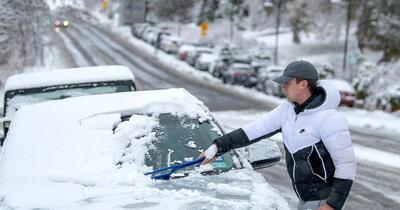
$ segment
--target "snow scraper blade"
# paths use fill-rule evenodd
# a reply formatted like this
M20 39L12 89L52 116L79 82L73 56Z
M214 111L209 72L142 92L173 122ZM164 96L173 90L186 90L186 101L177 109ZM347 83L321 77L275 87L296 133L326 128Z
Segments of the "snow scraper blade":
M146 173L143 175L151 175L151 178L154 179L164 180L168 180L171 178L171 174L172 174L176 171L189 167L194 166L200 164L204 161L205 157L200 157L200 158L180 164L175 165L168 167L158 169L151 172Z

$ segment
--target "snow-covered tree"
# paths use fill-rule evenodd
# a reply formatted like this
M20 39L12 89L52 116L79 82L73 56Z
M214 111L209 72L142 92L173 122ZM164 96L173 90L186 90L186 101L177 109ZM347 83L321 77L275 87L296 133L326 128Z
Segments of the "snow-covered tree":
M381 61L389 61L393 59L398 59L400 55L400 1L396 0L366 0L363 5L359 20L357 34L359 46L361 50L367 47L371 49L383 51L383 56Z
M190 12L191 9L194 5L195 1L193 0L160 0L156 2L157 13L159 17L174 21L177 20L182 23L183 22L187 22L191 21Z
M48 5L42 0L26 0L22 1L0 0L0 67L3 71L12 70L17 70L32 66L43 61L44 57L43 52L43 48L45 40L45 36L51 29L51 22Z

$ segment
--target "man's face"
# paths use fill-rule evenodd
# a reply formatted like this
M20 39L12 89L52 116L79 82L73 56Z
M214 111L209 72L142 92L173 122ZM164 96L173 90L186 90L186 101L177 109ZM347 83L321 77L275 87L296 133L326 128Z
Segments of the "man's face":
M301 97L304 93L304 92L308 85L306 80L303 80L297 83L295 78L286 83L282 84L282 89L284 94L286 94L287 98L289 101L298 103L298 102L301 98Z

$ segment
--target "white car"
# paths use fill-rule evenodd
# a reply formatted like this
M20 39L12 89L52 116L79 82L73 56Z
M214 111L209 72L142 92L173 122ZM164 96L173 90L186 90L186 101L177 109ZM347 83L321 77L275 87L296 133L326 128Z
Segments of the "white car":
M194 51L196 47L194 45L188 44L184 44L180 46L177 51L177 56L179 60L184 60L182 61L186 60L187 56L189 51Z
M257 83L256 88L261 91L270 95L273 95L281 97L283 96L283 93L281 89L281 85L277 83L272 81L272 79L281 76L285 68L280 66L269 66L259 69L257 76Z
M78 96L110 93L130 91L136 90L135 79L133 74L127 67L121 66L98 66L96 67L88 67L36 72L19 74L14 75L6 80L5 87L3 114L2 123L3 121L3 136L6 135L11 120L15 112L23 105Z
M155 169L195 159L206 148L211 144L213 139L225 132L202 102L183 89L166 89L168 90L141 91L69 98L24 106L17 112L0 156L0 206L6 209L94 209L98 210L131 209L289 209L287 202L272 188L267 184L261 174L255 172L243 153L234 150L221 156L211 164L178 172L172 176L171 180L154 180L143 174ZM249 149L250 157L256 157L252 162L254 167L264 167L279 160L279 149L275 147L264 147L256 146ZM265 153L255 153L257 149Z
M201 53L199 57L196 60L195 64L195 68L198 69L202 71L208 71L209 68L212 62L214 62L217 58L218 60L218 56L214 54L210 53Z
M162 50L168 53L175 54L179 48L182 44L182 39L178 37L174 36L163 36L165 37L161 40L160 47Z

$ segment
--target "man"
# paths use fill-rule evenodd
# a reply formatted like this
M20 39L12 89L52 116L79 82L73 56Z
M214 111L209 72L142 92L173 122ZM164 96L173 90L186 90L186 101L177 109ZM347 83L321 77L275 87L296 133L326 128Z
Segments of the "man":
M356 172L356 163L350 135L345 118L336 111L340 101L340 95L338 90L325 81L318 81L318 74L315 68L311 63L304 61L294 61L288 65L281 76L272 80L282 85L283 92L287 95L287 100L261 118L241 128L215 139L212 145L200 155L206 157L203 164L210 163L215 157L231 150L252 144L263 138L269 137L277 133L282 132L286 158L287 170L291 179L294 190L299 199L298 209L317 209L321 210L336 209L342 209L349 194Z

